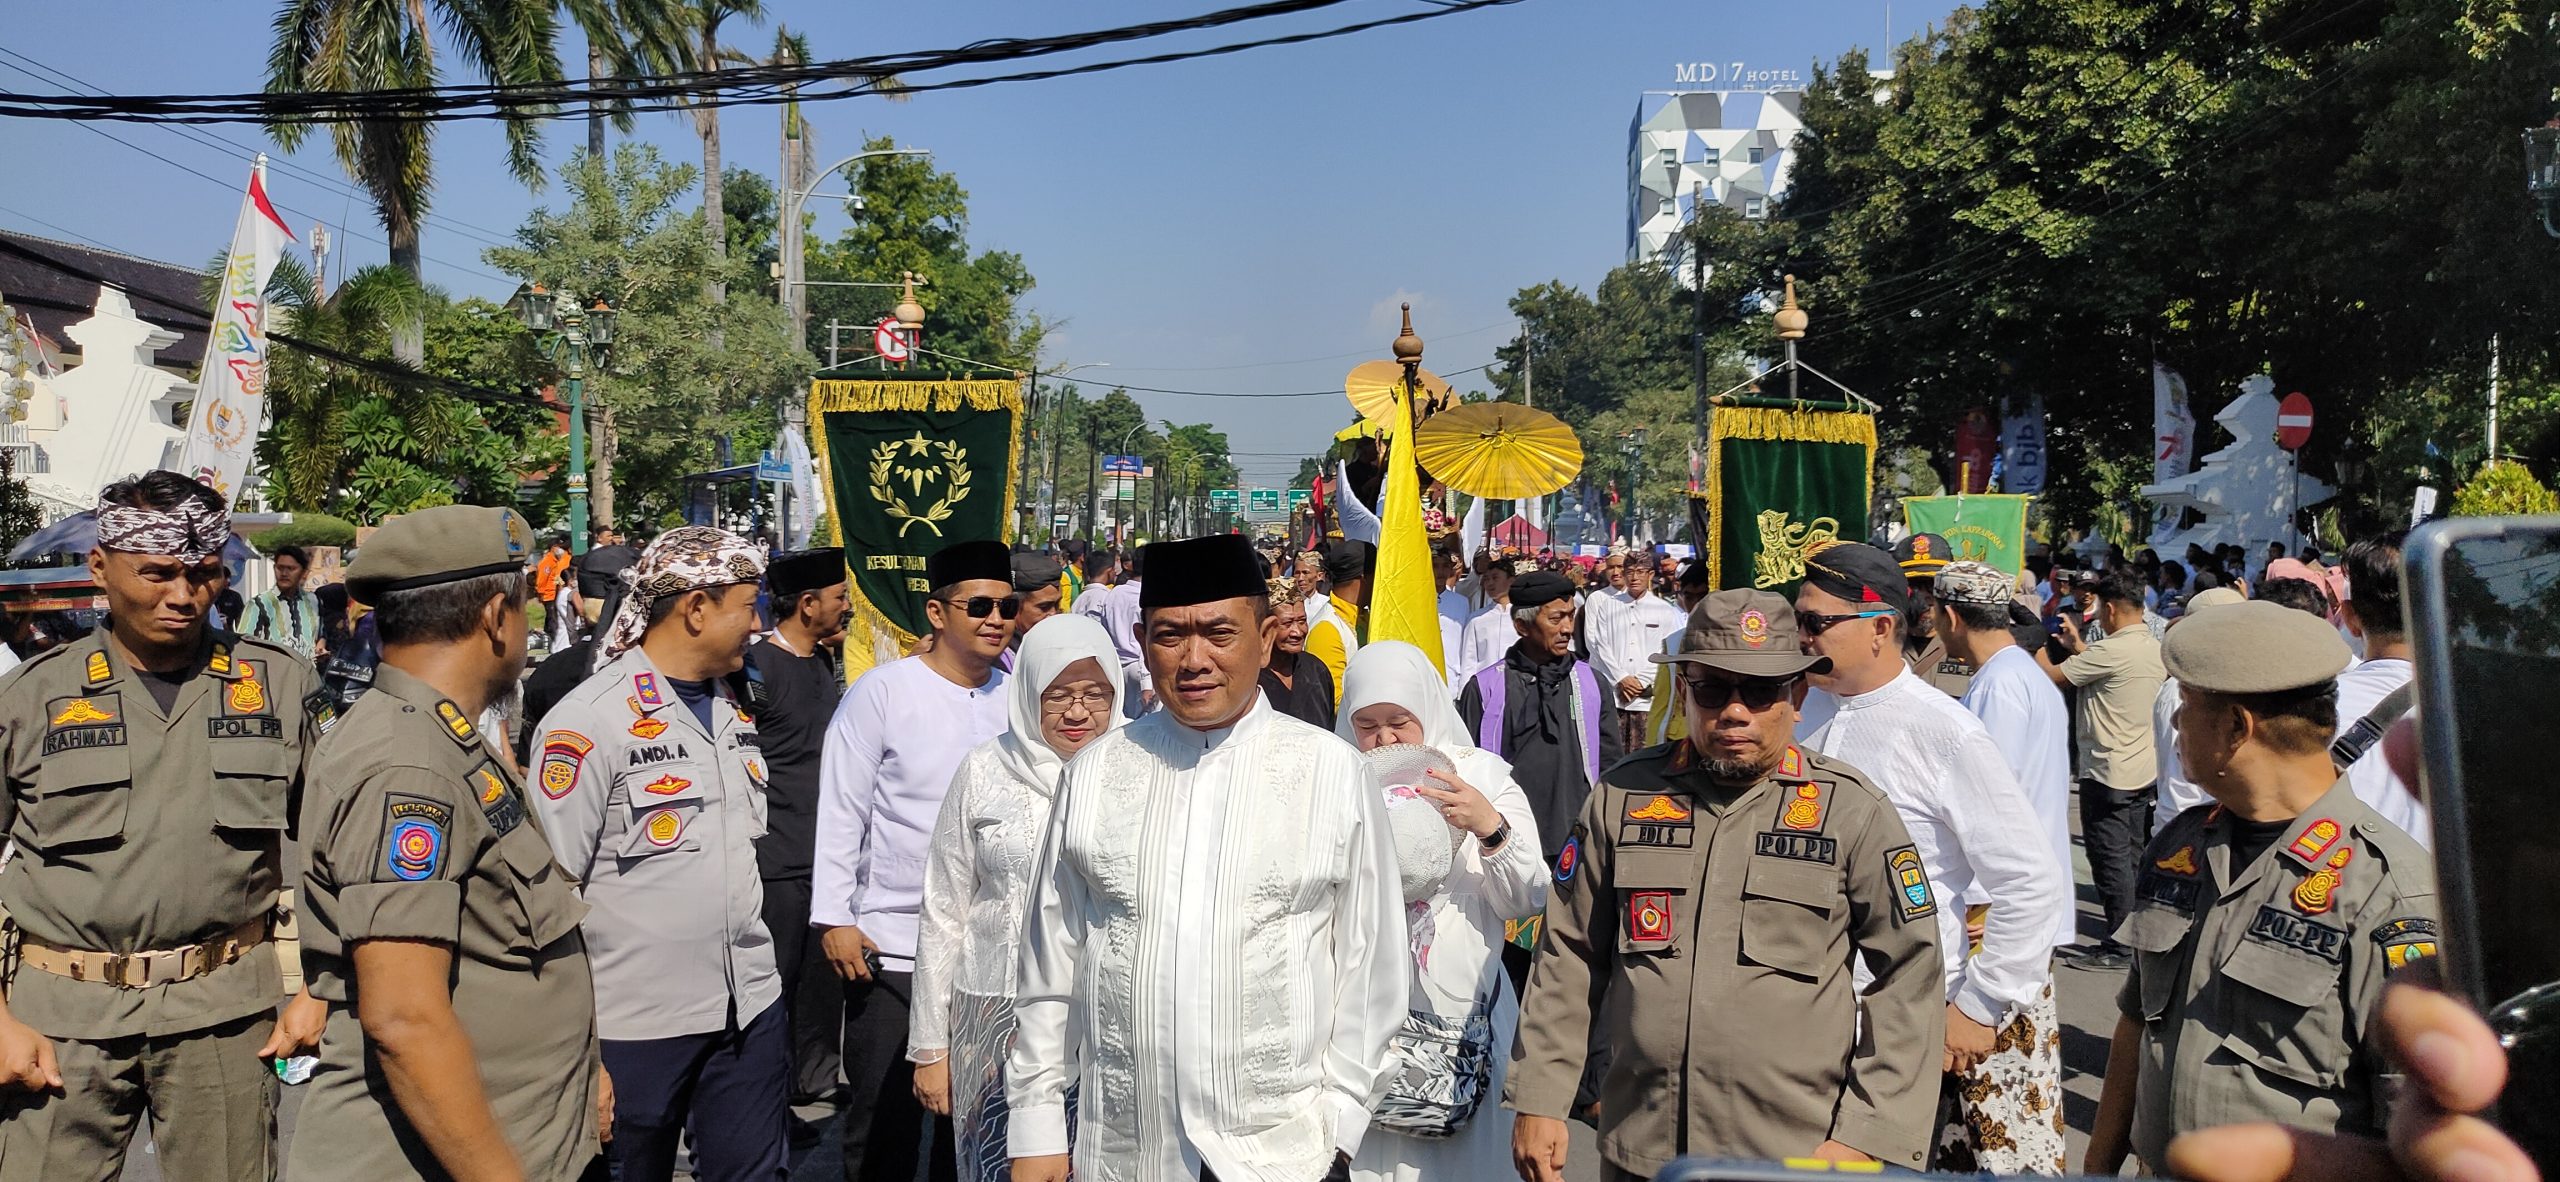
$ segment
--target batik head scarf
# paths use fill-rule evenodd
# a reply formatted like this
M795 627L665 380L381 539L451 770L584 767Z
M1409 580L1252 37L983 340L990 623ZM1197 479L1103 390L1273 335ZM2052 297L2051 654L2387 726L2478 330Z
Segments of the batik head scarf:
M221 555L230 533L229 513L188 497L166 512L101 501L97 510L98 544L105 549L159 556L172 556L192 565Z
M733 533L709 527L689 526L667 531L648 545L637 562L621 575L628 590L602 647L602 655L609 660L637 645L645 632L651 607L659 599L693 590L761 581L767 561L761 550Z

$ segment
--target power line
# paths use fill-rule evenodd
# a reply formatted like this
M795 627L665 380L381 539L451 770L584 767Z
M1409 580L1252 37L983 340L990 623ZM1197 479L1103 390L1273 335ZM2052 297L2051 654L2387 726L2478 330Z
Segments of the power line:
M363 91L103 96L73 94L0 96L0 116L155 123L259 123L273 125L499 119L519 121L571 117L579 113L562 109L594 101L681 110L818 101L881 93L879 80L898 75L900 94L1053 78L1223 55L1261 47L1297 44L1512 4L1521 0L1460 0L1418 11L1323 30L1273 36L1225 45L1055 69L935 82L913 81L926 72L1013 61L1332 7L1346 0L1268 0L1192 17L1052 37L989 39L951 50L909 52L820 63L758 66L727 70L681 72L642 78L591 79L522 85L457 85Z

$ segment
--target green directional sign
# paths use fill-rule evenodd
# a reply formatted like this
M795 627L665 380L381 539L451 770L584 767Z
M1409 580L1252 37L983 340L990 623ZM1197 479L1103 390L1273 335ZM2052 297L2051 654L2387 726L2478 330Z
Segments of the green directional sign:
M1241 500L1241 493L1238 489L1227 488L1210 490L1208 495L1212 508L1231 511L1237 508Z
M1293 511L1307 506L1311 499L1311 489L1291 488L1286 491L1288 507Z
M1282 491L1275 489L1258 488L1249 490L1249 508L1255 513L1276 513L1282 511Z

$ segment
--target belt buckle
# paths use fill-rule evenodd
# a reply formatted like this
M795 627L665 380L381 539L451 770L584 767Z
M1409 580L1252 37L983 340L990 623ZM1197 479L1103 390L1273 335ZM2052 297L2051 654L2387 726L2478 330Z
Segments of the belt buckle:
M141 964L140 958L133 954L104 954L100 979L104 982L122 988L141 988L142 982L128 979Z

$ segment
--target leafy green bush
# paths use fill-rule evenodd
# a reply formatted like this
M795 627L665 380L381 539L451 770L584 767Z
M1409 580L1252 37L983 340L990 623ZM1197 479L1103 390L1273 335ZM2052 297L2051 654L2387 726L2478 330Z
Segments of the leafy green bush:
M298 511L293 514L293 520L260 533L251 540L260 553L271 555L284 546L319 547L345 547L354 545L357 528L347 520L317 512Z
M2457 491L2450 512L2455 516L2498 516L2560 513L2560 497L2538 480L2523 464L2512 461L2491 461Z

